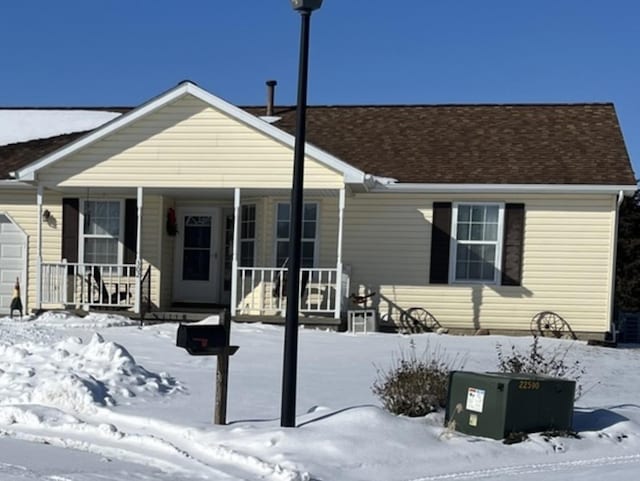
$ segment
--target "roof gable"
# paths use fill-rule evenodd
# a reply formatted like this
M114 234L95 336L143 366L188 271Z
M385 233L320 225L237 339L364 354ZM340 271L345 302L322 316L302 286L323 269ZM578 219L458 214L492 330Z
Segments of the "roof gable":
M250 126L285 145L293 148L295 143L294 136L223 100L207 92L191 82L186 81L142 105L94 130L65 146L48 154L34 162L17 170L15 174L18 180L34 180L37 171L84 148L148 115L185 96L190 95L204 102L214 108L245 124ZM360 183L364 181L364 172L360 171L352 166L313 145L307 144L305 151L306 155L343 174L346 182L351 183Z
M263 188L290 189L293 167L293 156L290 147L247 125L191 95L185 95L126 126L37 171L37 181L45 186L68 187L139 187L165 189L178 188ZM333 189L344 186L344 174L308 156L304 168L308 174L305 184L306 188Z

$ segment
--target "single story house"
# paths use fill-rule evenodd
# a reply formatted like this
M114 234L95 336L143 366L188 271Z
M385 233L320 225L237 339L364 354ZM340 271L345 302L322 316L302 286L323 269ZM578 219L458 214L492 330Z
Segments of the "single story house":
M301 313L339 319L352 307L349 295L374 293L368 305L383 323L400 324L409 309L421 316L425 309L449 330L529 331L534 314L553 310L578 336L600 338L611 328L618 207L623 197L636 191L636 182L613 105L606 103L573 104L309 106L304 188ZM288 252L289 208L295 128L295 107L237 107L187 81L133 109L65 109L60 120L45 122L51 128L69 126L69 133L0 145L0 229L1 307L6 315L16 277L20 280L26 310L69 307L168 310L176 306L229 305L233 316L280 316L286 303L283 286ZM78 133L70 123L75 111L98 116L94 125ZM50 114L49 109L14 110L13 115Z

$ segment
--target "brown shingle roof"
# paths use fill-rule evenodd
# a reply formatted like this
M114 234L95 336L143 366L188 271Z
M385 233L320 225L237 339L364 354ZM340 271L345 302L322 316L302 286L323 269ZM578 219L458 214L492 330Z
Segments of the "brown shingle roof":
M583 184L635 184L635 179L613 104L520 104L516 105L427 105L405 106L334 106L309 108L307 116L307 135L308 141L362 170L375 175L395 178L402 182L420 183ZM295 109L278 109L274 114L283 118L275 125L291 133L295 132Z
M88 133L90 131L84 131L50 137L0 146L0 179L6 179L10 177L11 172L23 167L56 150ZM123 113L130 111L132 107L22 107L1 107L0 110L30 110L34 111L49 110L67 110L100 111Z
M589 184L634 185L635 180L613 104L514 104L510 105L423 105L401 106L315 106L308 109L307 139L311 143L363 171L377 176L397 178L400 182L424 183L567 184ZM71 134L63 136L0 147L0 178L6 178L9 172L32 162L82 134ZM290 133L295 133L295 107L278 107L274 114L282 118L274 125ZM253 115L264 115L264 107L245 107Z
M0 146L0 179L6 179L10 177L10 172L14 171L29 164L46 155L60 148L87 133L88 132L76 132L76 133L61 135L44 139L40 139Z

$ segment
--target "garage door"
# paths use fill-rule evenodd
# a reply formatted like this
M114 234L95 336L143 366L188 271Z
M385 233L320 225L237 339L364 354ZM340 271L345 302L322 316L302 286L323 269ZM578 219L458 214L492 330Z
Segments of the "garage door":
M24 233L7 215L0 213L0 314L7 315L10 310L10 306L13 295L13 289L16 279L19 277L22 289L21 291L23 306L25 303L27 246L27 239Z

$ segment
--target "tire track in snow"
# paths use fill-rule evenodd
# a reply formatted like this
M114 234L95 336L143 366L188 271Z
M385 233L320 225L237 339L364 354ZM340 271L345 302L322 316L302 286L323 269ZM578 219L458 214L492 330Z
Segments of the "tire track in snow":
M613 465L640 463L640 454L632 454L634 455L615 456L611 456L592 459L565 461L554 463L546 463L519 465L496 468L490 468L479 470L473 470L448 473L410 479L405 481L429 481L452 480L480 479L494 477L521 476L530 474L550 472L564 471L582 467L595 467Z
M0 434L8 435L26 441L45 443L60 447L76 449L158 468L165 472L175 471L201 476L204 471L218 479L253 479L257 476L261 479L277 481L307 481L310 476L232 449L219 443L207 443L204 439L207 433L166 422L130 415L116 413L107 409L98 408L95 414L73 412L74 422L63 422L53 425L18 416L17 421L1 430ZM14 405L2 407L30 414L28 408ZM47 415L56 417L55 411L63 417L70 413L51 408Z
M207 433L161 421L129 415L121 414L108 410L101 413L100 421L104 423L106 418L120 429L164 440L187 453L196 461L209 465L213 464L220 470L223 466L229 470L223 472L243 478L248 475L250 480L257 476L261 479L271 479L275 481L307 481L311 478L309 474L284 467L276 463L271 463L252 455L246 454L219 443L207 443L204 439Z
M24 441L44 444L67 449L73 449L155 468L165 473L172 474L189 475L189 477L201 476L205 472L216 479L236 480L232 476L211 466L199 463L187 454L183 453L167 444L162 451L146 450L127 442L119 443L93 437L84 436L79 432L73 430L65 431L58 429L52 430L44 428L31 433L29 429L19 431L1 430L1 435Z

